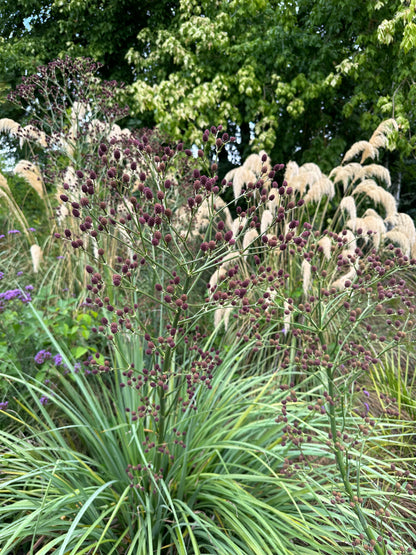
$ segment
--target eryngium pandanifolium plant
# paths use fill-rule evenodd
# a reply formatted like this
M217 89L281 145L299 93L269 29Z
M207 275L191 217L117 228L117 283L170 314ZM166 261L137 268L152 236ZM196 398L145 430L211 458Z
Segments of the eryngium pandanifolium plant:
M103 309L102 325L97 329L117 345L117 337L138 337L145 341L145 365L137 369L126 359L121 387L132 388L137 401L127 408L133 422L141 422L154 433L148 447L157 453L152 471L155 479L161 479L171 460L170 446L175 439L166 429L166 418L179 403L184 411L197 410L198 391L211 388L213 376L222 362L222 352L213 349L205 350L201 342L205 331L197 325L206 314L219 308L229 312L238 321L235 341L253 341L252 351L270 349L276 352L277 371L291 372L295 381L314 372L325 388L317 409L314 403L310 413L325 413L328 425L328 453L336 459L342 486L356 516L356 526L379 551L383 549L368 517L365 501L359 496L360 484L359 460L354 462L349 451L351 439L341 440L340 418L355 382L387 350L401 343L410 342L413 328L414 294L402 276L409 267L416 265L400 249L391 246L382 251L360 248L356 243L352 253L346 233L323 232L337 258L336 270L329 273L324 269L324 254L311 224L305 221L300 229L297 213L304 201L294 202L288 186L278 180L282 166L266 167L266 155L260 177L241 193L246 206L239 210L242 226L227 230L228 209L221 200L220 191L227 184L218 182L216 160L193 173L194 181L185 206L177 205L181 184L166 178L169 166L183 152L181 143L174 149L167 147L163 156L155 155L144 137L142 141L128 140L122 145L115 140L99 145L97 154L101 161L101 171L78 170L79 187L86 194L72 207L72 214L79 222L79 234L67 238L75 250L82 250L85 242L95 241L97 256L86 269L90 277L88 303ZM307 263L311 294L297 305L287 293L291 277L284 266L278 269L262 264L263 260L283 252L300 264ZM231 139L220 129L214 128L204 133L202 144L217 152ZM121 251L117 267L109 267L101 240L113 236ZM286 426L282 443L302 444L302 426ZM270 223L262 232L258 215L271 198L275 206ZM364 412L357 433L369 433L371 418ZM283 231L277 236L269 237L266 232L277 224ZM213 284L210 277L224 267L224 259L227 267ZM345 268L355 270L339 284L338 278L345 275ZM285 403L278 421L287 417ZM201 285L209 286L201 298ZM134 194L130 185L138 178ZM96 372L109 370L98 364ZM236 262L242 259L248 262L243 267ZM136 176L135 167L145 168Z
M78 426L84 435L80 443L93 453L87 461L75 452L68 473L75 477L82 461L90 467L88 494L75 499L67 522L58 525L68 533L59 550L77 553L82 549L116 554L118 546L128 553L346 553L384 552L410 547L414 534L404 533L407 514L400 513L403 503L412 503L412 471L406 467L390 496L385 493L391 486L391 475L377 468L367 449L377 424L356 381L391 348L412 341L414 293L401 276L416 264L394 246L381 253L357 247L345 254L348 238L343 232L325 234L340 262L332 273L322 268L324 261L312 224L297 217L304 201L295 201L279 174L283 166L261 167L259 178L241 192L238 216L242 225L229 227L230 214L219 193L227 183L219 183L215 158L230 138L218 127L205 132L199 154L201 169L194 169L192 185L183 202L182 182L168 178L169 167L178 157L193 155L180 144L157 155L145 137L97 144L95 169L81 168L76 171L79 202L62 193L76 224L56 238L69 243L76 253L92 253L86 272L88 279L86 303L101 311L101 324L92 330L105 336L114 349L117 366L98 355L90 376L103 388L103 403L77 375L80 402ZM209 340L210 320L220 309L235 322L235 335L228 349L215 334ZM297 266L307 262L309 284L300 304L291 295L291 276L285 263L289 257ZM95 467L101 449L112 466L101 483ZM101 445L88 430L84 399L93 406L91 427L103 436ZM271 221L262 230L260 216L266 202L275 203ZM55 392L55 402L68 417L72 405ZM355 273L338 287L333 282L353 265ZM42 519L42 535L52 535L56 546L61 540ZM48 465L50 486L61 501L62 495ZM19 535L9 527L4 535L10 547ZM113 242L119 254L109 259L105 248ZM39 422L48 416L48 406L40 408ZM282 264L278 269L266 262L273 256ZM50 418L45 434L49 438L55 424ZM269 238L268 230L277 226L282 232ZM204 429L206 421L214 422L214 428ZM22 516L22 530L29 521ZM203 163L214 152L214 160ZM258 359L268 362L256 367Z

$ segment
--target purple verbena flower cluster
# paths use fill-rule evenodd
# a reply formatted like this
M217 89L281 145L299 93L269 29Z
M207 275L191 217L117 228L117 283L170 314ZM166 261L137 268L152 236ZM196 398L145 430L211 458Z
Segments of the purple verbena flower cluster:
M34 360L37 364L42 364L47 360L51 359L52 355L49 351L43 350L41 350L35 355Z
M13 289L0 293L0 313L6 308L8 302L16 300L26 304L32 301L31 296L29 292L34 289L32 285L26 286L24 291L21 289ZM1 275L1 280L4 274Z

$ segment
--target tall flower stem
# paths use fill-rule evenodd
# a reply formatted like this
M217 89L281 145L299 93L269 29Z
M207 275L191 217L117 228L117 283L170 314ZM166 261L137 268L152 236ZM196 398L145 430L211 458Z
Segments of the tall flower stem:
M336 444L337 432L335 408L335 404L330 402L329 405L329 418L332 437L333 447L336 459L337 466L340 473L347 494L351 503L354 503L353 509L356 514L369 541L377 541L373 530L369 525L363 512L358 503L354 502L354 494L351 483L348 478L348 474L345 465L344 459L341 451ZM333 401L335 392L333 379L334 375L334 370L328 368L327 373L329 398ZM379 555L383 555L385 550L379 545L375 543L374 548L375 552Z

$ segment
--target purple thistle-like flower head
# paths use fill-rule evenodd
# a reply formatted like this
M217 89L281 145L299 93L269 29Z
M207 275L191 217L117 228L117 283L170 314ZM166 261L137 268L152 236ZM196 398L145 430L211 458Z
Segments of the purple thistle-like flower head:
M0 402L0 410L7 410L8 405L8 401L3 401L5 402Z
M48 403L49 399L45 396L43 394L40 398L40 403L44 406Z
M41 350L35 355L34 359L37 364L41 364L46 361L44 360L49 360L52 356L50 352L49 351Z
M54 359L54 365L57 367L62 365L63 361L62 355L58 353L58 354L54 356L53 361Z

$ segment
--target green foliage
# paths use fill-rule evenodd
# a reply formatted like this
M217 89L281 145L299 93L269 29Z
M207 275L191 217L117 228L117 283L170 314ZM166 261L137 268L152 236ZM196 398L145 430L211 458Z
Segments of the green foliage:
M390 160L413 158L415 142L414 84L415 50L402 45L412 40L413 24L410 19L403 32L401 1L379 2L356 0L352 2L304 0L295 3L243 2L182 2L175 18L167 28L156 32L150 27L143 29L138 36L140 44L148 46L146 54L132 46L128 59L136 66L137 80L128 88L134 97L130 104L137 116L149 123L148 117L175 137L198 142L200 132L212 122L235 126L234 134L241 133L241 144L237 146L243 160L253 150L266 149L275 160L284 162L293 159L300 163L319 160L323 171L327 172L339 162L340 151L389 117L396 117L401 127L395 139L397 153ZM391 27L391 40L386 41L381 33L385 20L399 18ZM406 174L402 190L411 191L407 176L414 182L410 174ZM250 136L249 124L254 124L254 138ZM393 184L399 180L399 176L393 171ZM403 9L409 18L412 7Z
M319 160L325 172L336 165L341 150L391 116L399 120L400 130L396 138L397 153L387 161L392 169L393 182L403 181L401 193L412 192L413 174L406 171L407 165L396 174L395 161L413 159L415 122L414 99L415 40L414 1L390 1L356 0L346 3L339 0L287 2L244 1L196 2L188 0L139 4L125 0L101 3L45 1L35 14L32 2L20 0L17 8L5 1L1 7L2 35L9 38L0 43L0 62L3 66L3 82L15 84L24 71L32 71L33 66L63 54L91 56L105 64L100 73L105 77L117 78L130 84L126 97L134 112L130 123L137 127L158 125L176 140L198 141L202 130L214 122L234 127L233 134L241 133L241 144L237 147L243 160L253 150L264 148L277 160L284 162L293 159L300 163ZM4 114L13 115L10 104L3 104ZM250 124L255 126L253 139L250 130Z
M59 295L51 295L47 287L36 291L36 304L38 312L41 316L43 324L28 305L15 300L5 302L1 312L0 335L0 359L5 368L23 370L40 380L40 375L44 376L51 365L50 361L41 365L35 364L34 357L39 351L44 350L50 351L53 355L58 354L54 349L45 333L45 325L56 337L60 337L66 353L75 361L85 360L87 354L92 354L96 351L90 337L91 327L97 316L96 312L81 310L79 306L79 300L64 292ZM15 280L13 288L19 288L19 282ZM22 290L26 289L21 285ZM4 286L0 289L5 290Z
M143 1L139 4L131 0L113 0L86 2L75 0L64 2L57 0L44 0L40 1L26 0L19 0L12 2L5 0L0 5L0 75L14 86L16 82L26 71L31 72L39 65L44 64L57 57L66 54L76 57L81 56L92 57L104 64L102 75L106 78L130 82L133 77L130 66L125 59L125 53L135 42L136 36L140 29L147 25L155 27L169 22L178 4L175 0L167 2Z
M397 213L395 199L368 176L387 183L391 179L383 166L346 163L360 154L363 162L388 145L397 122L390 120L379 126L369 140L352 145L341 164L326 178L316 164L295 165L272 167L266 154L254 155L222 183L217 174L219 156L236 142L220 127L205 131L191 179L183 179L192 152L180 143L173 148L127 132L111 138L101 134L98 148L87 152L61 195L66 229L56 235L80 261L88 311L51 295L62 261L50 266L43 277L45 296L22 306L2 305L6 320L2 352L8 366L0 375L5 387L0 406L2 471L0 493L0 544L5 555L21 550L30 553L126 555L229 554L336 555L411 550L416 543L414 453L410 450L415 430L410 417L414 380L409 369L413 363L415 292L409 275L416 263L409 254L416 244L416 232L405 215ZM303 108L292 88L283 86L293 122ZM385 243L387 219L399 234L400 249ZM232 185L234 220L220 193ZM372 201L384 207L385 220L372 209L368 218L361 211ZM43 348L37 355L36 375L27 353L36 343ZM73 361L97 350L80 373ZM16 356L7 333L16 335L24 350ZM342 183L350 203L336 196L334 185ZM244 87L251 87L253 71L241 72ZM51 364L51 354L60 353L65 367ZM408 366L401 372L402 349L409 350ZM399 392L395 399L384 393L385 389ZM228 316L233 324L224 332ZM372 375L378 383L367 387ZM253 9L268 7L260 1Z

